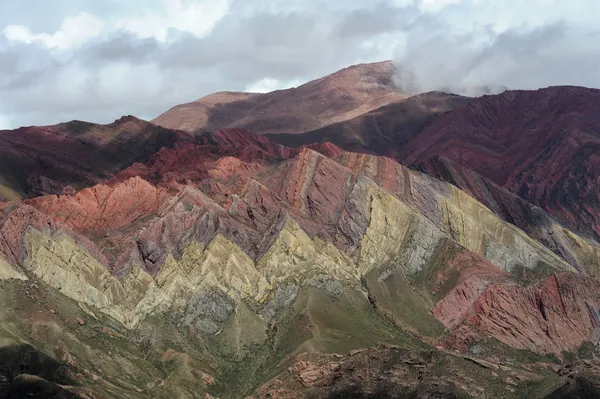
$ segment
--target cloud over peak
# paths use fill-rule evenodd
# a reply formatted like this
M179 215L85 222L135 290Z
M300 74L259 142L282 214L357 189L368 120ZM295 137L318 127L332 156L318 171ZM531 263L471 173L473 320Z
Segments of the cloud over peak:
M600 86L600 77L595 67L600 58L593 15L600 15L600 5L591 0L574 0L568 4L551 0L382 0L375 2L352 0L343 3L318 0L150 0L133 4L112 0L57 0L51 3L40 0L28 1L36 12L30 13L22 6L0 0L0 128L36 124L50 124L74 118L106 123L126 113L150 119L174 105L193 100L216 91L262 91L294 86L355 63L394 59L400 72L396 78L404 91L415 92L440 89L468 94L512 88L530 88L558 84Z

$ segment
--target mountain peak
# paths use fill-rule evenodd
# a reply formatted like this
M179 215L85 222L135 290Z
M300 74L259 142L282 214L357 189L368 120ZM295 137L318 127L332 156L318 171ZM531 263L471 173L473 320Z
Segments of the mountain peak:
M384 61L350 66L322 78L311 81L295 88L262 93L218 92L189 103L176 106L153 120L156 125L192 132L211 131L225 127L243 127L258 133L300 133L336 122L347 120L385 105L401 101L406 97L397 91L393 83L393 65L391 61Z
M120 124L132 122L147 122L143 120L132 115L125 115L115 120L113 123L118 124Z

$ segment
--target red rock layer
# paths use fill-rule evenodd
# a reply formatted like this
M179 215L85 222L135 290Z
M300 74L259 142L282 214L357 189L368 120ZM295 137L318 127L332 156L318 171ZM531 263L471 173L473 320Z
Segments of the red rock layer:
M75 242L83 247L91 254L104 264L108 263L103 253L86 237L81 235L74 231L67 225L55 222L51 215L46 215L29 205L10 202L0 203L0 254L9 262L16 265L22 265L26 254L26 233L29 228L33 228L50 234L57 233L63 233L67 234L73 238Z
M432 283L433 292L441 295L445 286L456 286L437 303L433 311L434 316L449 328L454 328L459 325L474 303L490 284L508 279L510 275L483 258L475 254L467 252L460 252L449 260L445 268L434 276Z
M132 262L141 262L151 274L156 273L167 253L178 254L192 240L208 243L217 234L222 234L244 249L250 256L257 257L267 249L287 215L297 220L308 234L333 242L349 254L356 250L368 225L362 203L368 200L362 193L362 187L371 179L402 199L433 214L438 207L434 198L430 206L412 195L408 172L390 159L361 154L346 153L334 145L327 143L296 149L274 144L264 137L239 129L229 129L198 137L196 143L178 142L172 149L163 148L150 158L147 164L135 163L106 182L71 194L44 196L25 201L23 207L32 206L54 223L90 237L99 248L105 248L106 266L116 275L126 270Z
M494 284L490 286L478 297L465 315L463 324L454 333L449 342L463 348L475 340L487 337L493 337L510 346L540 353L554 353L560 356L562 351L575 351L584 343L597 338L600 331L600 282L570 274L553 275L536 285L524 286L507 282ZM448 326L457 326L457 319L451 318L443 311L450 309L452 303L464 303L471 302L473 295L473 289L470 284L463 283L455 288L449 295L436 306L436 312L441 315L440 320L451 321Z
M65 224L79 231L92 233L117 229L128 225L137 220L160 210L169 197L166 190L157 188L139 177L135 177L113 187L102 184L81 190L72 196L64 195L58 197L54 195L40 197L25 201L47 215L51 215L55 221Z

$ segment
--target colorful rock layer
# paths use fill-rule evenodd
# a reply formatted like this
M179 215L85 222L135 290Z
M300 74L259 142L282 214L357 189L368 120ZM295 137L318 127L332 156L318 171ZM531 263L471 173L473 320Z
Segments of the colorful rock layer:
M600 244L575 232L576 228L596 229L590 216L577 223L563 215L562 224L551 217L572 202L549 202L547 194L533 198L547 211L525 201L536 189L514 191L517 178L492 161L488 170L478 170L454 153L434 132L436 121L414 138L430 137L429 146L406 153L407 163L419 163L434 176L405 167L388 157L346 151L328 142L290 148L243 129L224 129L196 136L160 128L130 117L106 126L72 124L2 133L8 161L22 172L1 174L16 194L0 203L0 284L2 300L15 304L0 311L0 343L12 357L60 363L66 375L40 375L52 390L66 389L79 395L121 397L222 395L227 397L281 395L368 394L368 385L357 386L356 381L372 375L356 364L373 358L375 366L387 375L371 389L410 394L433 390L442 363L454 367L437 392L483 397L502 389L502 396L517 397L536 385L540 397L558 388L545 380L560 381L549 364L598 344L600 325ZM597 214L588 198L594 187L572 191L590 214ZM490 386L469 381L472 367L487 369ZM472 103L440 118L456 118L479 109ZM88 164L80 157L89 147L96 157ZM397 383L403 374L424 383ZM337 355L370 347L363 356ZM532 359L517 366L511 363L522 355ZM13 390L21 380L5 377ZM523 163L522 153L505 159ZM45 352L34 356L30 343ZM519 92L504 101L518 103ZM476 148L477 140L462 147Z

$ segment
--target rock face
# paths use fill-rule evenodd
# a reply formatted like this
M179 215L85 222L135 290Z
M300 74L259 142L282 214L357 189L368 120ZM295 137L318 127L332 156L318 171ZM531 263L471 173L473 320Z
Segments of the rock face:
M484 398L492 392L504 397L518 397L514 388L518 385L515 381L529 382L534 384L548 372L538 365L522 368L499 365L497 360L484 361L437 351L412 352L396 346L380 345L375 348L354 351L344 356L326 356L304 355L298 356L288 368L277 378L261 386L255 395L247 398L281 398L285 399L311 397L328 398L399 398L408 397L431 398L450 398L463 397ZM481 377L485 368L495 370L487 380ZM598 392L598 388L593 386L589 393Z
M406 96L399 93L393 83L393 66L391 60L379 63L355 65L298 87L264 94L223 92L213 94L193 102L176 106L151 121L160 126L192 132L205 132L225 128L245 128L260 133L297 133L304 132L334 123L350 119L383 106L403 100Z
M545 210L525 200L513 193L471 170L460 166L446 158L435 158L428 161L428 166L434 170L432 173L455 185L471 195L489 208L506 221L518 227L580 270L586 269L591 274L597 277L600 266L593 260L595 256L586 254L594 250L593 240L579 236L566 228L564 224L555 219Z
M598 284L597 280L576 278L568 274L555 274L536 284L525 287L505 282L499 282L489 285L483 290L480 285L473 288L473 282L464 282L458 286L445 298L438 303L434 312L448 327L454 328L461 322L465 324L455 330L453 340L462 341L452 343L468 346L474 336L468 332L474 329L480 333L495 337L504 343L514 348L553 353L560 355L562 351L575 352L591 337L597 337L600 330ZM452 309L467 310L463 314L452 317ZM478 293L473 292L478 289Z

